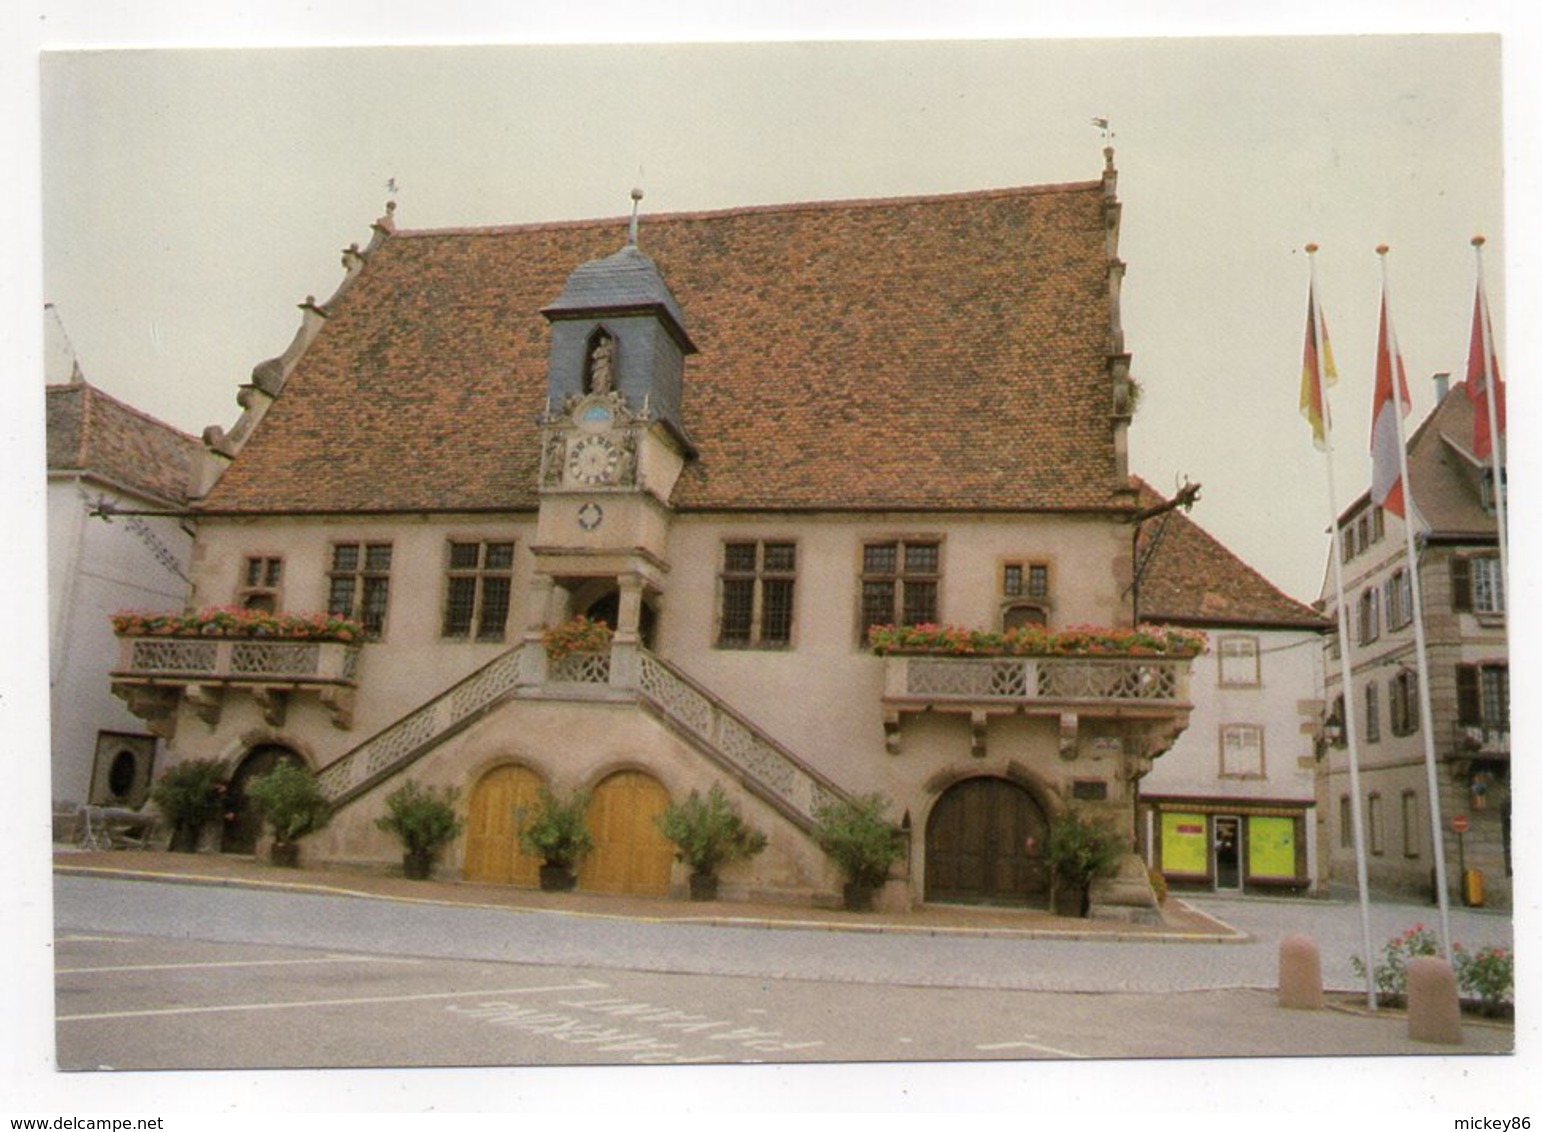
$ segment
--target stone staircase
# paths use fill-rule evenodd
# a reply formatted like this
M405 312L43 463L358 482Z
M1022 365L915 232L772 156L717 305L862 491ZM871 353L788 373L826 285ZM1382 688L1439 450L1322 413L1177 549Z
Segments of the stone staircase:
M811 830L820 807L851 796L689 676L640 646L616 644L608 652L575 654L550 663L539 645L528 642L509 650L321 769L317 782L335 810L345 807L504 704L521 699L634 702L805 832Z

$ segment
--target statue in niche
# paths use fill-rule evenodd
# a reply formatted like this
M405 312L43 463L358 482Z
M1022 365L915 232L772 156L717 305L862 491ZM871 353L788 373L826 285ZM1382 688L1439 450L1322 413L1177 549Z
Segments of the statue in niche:
M611 392L614 387L614 365L615 343L610 335L602 332L595 337L592 344L588 361L588 371L587 392L591 394L603 395Z
M566 441L563 434L554 431L547 435L543 480L545 485L555 485L561 482L562 473L566 450Z

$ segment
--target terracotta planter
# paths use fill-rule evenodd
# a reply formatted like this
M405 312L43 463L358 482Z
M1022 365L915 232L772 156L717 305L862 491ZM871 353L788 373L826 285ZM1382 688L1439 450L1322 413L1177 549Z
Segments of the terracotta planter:
M567 866L546 864L541 866L539 871L540 887L542 891L552 892L571 891L576 885L576 874Z
M692 873L689 878L689 892L691 901L714 901L717 897L718 879L715 873Z
M433 855L427 851L406 851L403 858L404 875L409 879L422 880L427 880L431 876L433 861Z
M298 868L300 861L300 848L297 842L276 842L271 846L269 856L271 864L277 867L292 868Z
M857 882L850 882L843 887L843 905L846 910L860 912L869 912L874 910L878 886Z

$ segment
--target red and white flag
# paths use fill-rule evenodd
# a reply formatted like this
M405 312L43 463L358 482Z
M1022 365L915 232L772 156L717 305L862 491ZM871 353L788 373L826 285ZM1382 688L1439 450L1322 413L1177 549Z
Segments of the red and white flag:
M1381 307L1371 433L1372 472L1371 493L1372 501L1398 516L1406 518L1405 493L1400 470L1400 428L1395 412L1407 417L1412 408L1403 363L1397 347L1384 292Z
M1481 459L1488 459L1492 453L1491 426L1488 403L1490 375L1495 392L1495 415L1500 436L1506 432L1504 383L1501 378L1481 280L1476 293L1465 385L1467 394L1474 406L1474 454ZM1484 339L1489 343L1488 367L1484 363Z

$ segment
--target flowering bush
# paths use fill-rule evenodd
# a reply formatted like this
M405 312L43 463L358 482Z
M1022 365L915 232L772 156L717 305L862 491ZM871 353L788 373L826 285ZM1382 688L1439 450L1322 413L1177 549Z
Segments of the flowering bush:
M324 613L303 614L282 613L226 606L208 608L192 613L176 613L123 611L112 616L114 634L130 637L158 636L179 638L209 636L353 642L363 638L363 627L352 619Z
M1459 984L1465 993L1478 999L1485 1014L1497 1013L1501 1005L1513 996L1514 976L1514 954L1503 947L1486 947L1474 952L1468 952L1459 944L1452 944L1453 967Z
M609 649L613 634L611 628L602 621L594 621L580 615L567 622L547 629L542 633L542 640L549 657L555 661L575 653L602 652Z
M1438 949L1435 935L1420 923L1392 938L1383 948L1382 960L1374 965L1373 980L1378 994L1392 1003L1399 1003L1405 998L1407 981L1406 964L1413 958L1438 955ZM1350 960L1357 977L1364 978L1366 971L1364 962L1360 956L1354 955Z
M879 625L869 629L868 644L876 655L907 654L1006 656L1139 656L1192 657L1205 650L1206 638L1202 632L1174 627L1143 625L1133 629L1077 626L1056 632L1039 626L1023 626L1001 632L960 627L926 624L911 626Z
M1459 988L1464 995L1480 1002L1485 1013L1494 1013L1513 993L1514 967L1513 953L1504 948L1489 946L1470 953L1458 942L1451 945L1452 966ZM1383 950L1382 961L1375 964L1374 981L1379 996L1392 1005L1403 1003L1407 992L1407 963L1414 958L1438 955L1437 941L1433 933L1420 923L1388 941ZM1360 956L1351 956L1351 964L1357 976L1363 978L1366 968Z

